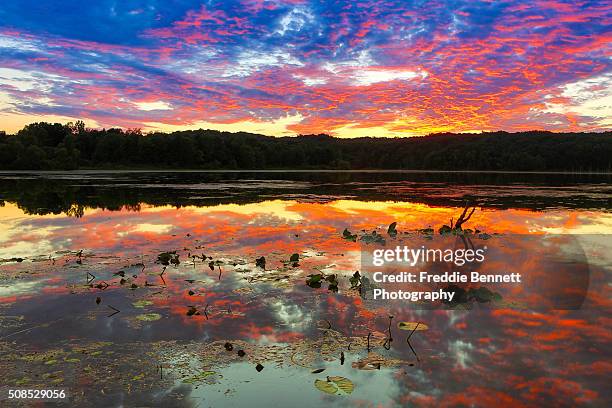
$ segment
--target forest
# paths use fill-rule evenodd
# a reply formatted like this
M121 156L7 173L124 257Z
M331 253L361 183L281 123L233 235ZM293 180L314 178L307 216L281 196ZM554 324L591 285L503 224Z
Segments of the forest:
M82 121L66 124L41 122L30 124L11 136L0 131L0 170L140 169L200 169L215 170L258 169L377 169L531 171L612 172L612 132L590 133L556 133L545 131L531 131L512 133L502 131L466 134L441 133L409 138L378 138L374 137L342 139L323 134L291 137L274 137L242 132L235 133L201 129L168 133L159 132L143 134L140 130L104 129L88 129Z

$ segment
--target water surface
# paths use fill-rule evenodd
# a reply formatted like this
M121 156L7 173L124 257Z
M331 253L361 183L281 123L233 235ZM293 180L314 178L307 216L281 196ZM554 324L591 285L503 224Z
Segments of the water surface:
M489 406L495 404L514 406L607 406L610 399L610 284L612 212L610 176L597 175L409 173L395 172L240 173L83 172L75 173L5 173L0 176L0 363L5 388L67 388L73 404L180 406L399 406ZM486 233L494 244L498 236L556 234L577 237L591 268L588 295L581 309L536 311L504 304L474 303L425 310L407 302L373 302L352 287L349 278L360 268L360 241L342 239L345 228L361 237L374 231L391 241L386 228L394 221L404 243L438 238L437 229L457 218L466 204L478 208L466 227ZM315 387L316 380L326 381L328 376L349 378L354 388L349 395L331 395ZM338 291L306 286L308 274L337 275ZM423 323L428 329L415 331L407 345L408 332L396 328L399 321ZM180 264L162 265L157 255L176 251ZM432 227L433 238L417 232ZM265 268L256 265L256 259L265 256ZM289 259L298 253L299 263Z

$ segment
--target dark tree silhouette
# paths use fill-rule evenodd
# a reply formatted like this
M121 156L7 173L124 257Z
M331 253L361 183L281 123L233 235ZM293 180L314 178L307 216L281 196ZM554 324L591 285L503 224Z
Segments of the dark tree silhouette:
M0 169L39 170L108 169L370 169L541 171L609 172L612 168L612 132L592 133L555 133L544 131L532 131L516 133L498 132L474 134L458 134L446 133L410 138L371 138L341 139L323 135L306 135L278 138L242 132L233 133L202 129L169 133L152 133L144 135L137 129L87 129L82 121L65 125L40 122L28 125L14 135L0 134Z

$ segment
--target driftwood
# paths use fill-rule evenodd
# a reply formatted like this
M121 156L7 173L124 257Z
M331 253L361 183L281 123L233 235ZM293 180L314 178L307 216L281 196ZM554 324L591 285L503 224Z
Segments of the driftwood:
M453 226L453 220L451 217L450 229L461 230L464 223L466 223L471 217L474 213L476 209L476 207L472 207L472 208L468 215L468 209L469 211L470 207L467 203L462 213Z
M463 211L455 223L452 217L450 221L450 226L446 225L442 226L439 231L441 233L449 233L453 231L462 231L463 226L471 217L475 213L476 207L472 207L468 204L466 204Z

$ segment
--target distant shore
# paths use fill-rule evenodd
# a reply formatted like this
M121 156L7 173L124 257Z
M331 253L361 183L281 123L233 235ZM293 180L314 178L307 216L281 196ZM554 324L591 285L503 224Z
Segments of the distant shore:
M28 125L14 135L0 135L0 170L38 170L197 171L392 171L415 172L517 172L585 174L607 174L612 172L612 132L576 132L556 133L545 131L533 131L510 133L504 131L466 134L440 133L421 137L403 138L382 138L370 137L343 139L323 134L292 137L274 137L244 132L231 133L212 130L198 130L143 134L138 130L106 129L87 129L82 122L64 125L41 122Z
M350 169L346 170L336 169L216 169L184 169L178 168L158 169L135 168L115 169L97 168L85 169L84 168L72 170L0 170L0 175L7 174L104 174L131 173L396 173L419 174L498 174L569 175L612 175L612 171L516 171L494 170L426 170L404 169Z

